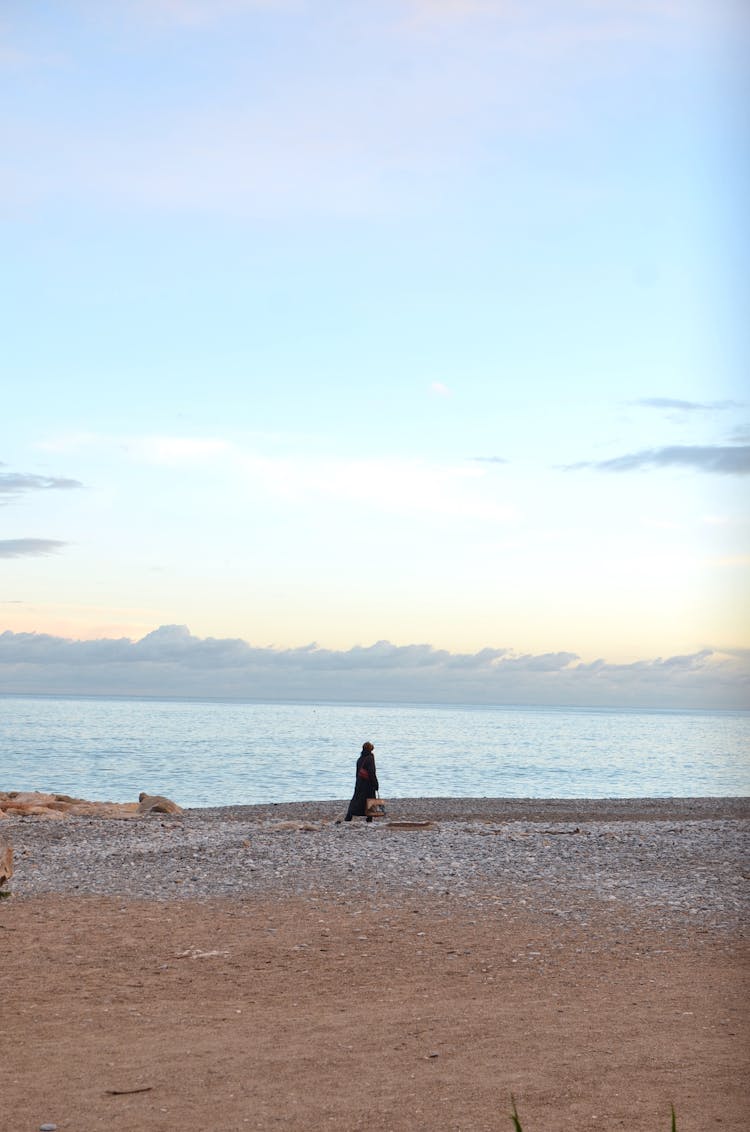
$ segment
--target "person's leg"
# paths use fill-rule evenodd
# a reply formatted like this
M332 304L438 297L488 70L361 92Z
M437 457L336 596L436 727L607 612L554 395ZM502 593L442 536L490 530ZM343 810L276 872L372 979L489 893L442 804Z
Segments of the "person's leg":
M349 805L345 820L350 821L353 816L366 816L366 811L367 797L365 793L356 790Z
M355 792L350 801L346 816L344 820L348 822L352 820L353 816L357 816L365 811L362 808L361 800L356 791Z

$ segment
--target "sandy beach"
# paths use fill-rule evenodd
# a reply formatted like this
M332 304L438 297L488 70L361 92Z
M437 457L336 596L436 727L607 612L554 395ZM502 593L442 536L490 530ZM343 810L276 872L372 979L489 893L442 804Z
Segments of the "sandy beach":
M123 1130L348 1129L509 1130L512 1093L526 1132L598 1129L668 1130L673 1102L680 1132L713 1126L738 1132L750 1126L748 1090L747 955L747 799L586 802L414 799L391 801L385 823L339 825L343 802L196 810L129 821L5 819L0 834L15 847L11 897L0 902L0 951L3 957L0 1126L14 1132L50 1125L77 1132L115 1126Z

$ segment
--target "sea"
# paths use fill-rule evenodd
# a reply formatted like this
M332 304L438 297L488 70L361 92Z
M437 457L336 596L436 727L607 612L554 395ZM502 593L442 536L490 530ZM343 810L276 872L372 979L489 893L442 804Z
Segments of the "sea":
M364 741L373 741L381 791L387 797L620 798L743 796L750 795L750 711L677 711L366 703L268 703L181 699L62 697L0 695L0 790L47 791L95 800L134 801L140 792L166 795L185 807L344 799L352 794L355 761Z

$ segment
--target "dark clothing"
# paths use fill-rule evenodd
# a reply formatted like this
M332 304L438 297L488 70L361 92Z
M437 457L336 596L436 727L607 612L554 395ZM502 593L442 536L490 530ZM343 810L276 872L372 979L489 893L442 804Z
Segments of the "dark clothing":
M351 821L353 816L365 816L367 799L376 797L379 786L376 770L374 757L371 752L363 752L357 760L354 793L350 802L345 821Z

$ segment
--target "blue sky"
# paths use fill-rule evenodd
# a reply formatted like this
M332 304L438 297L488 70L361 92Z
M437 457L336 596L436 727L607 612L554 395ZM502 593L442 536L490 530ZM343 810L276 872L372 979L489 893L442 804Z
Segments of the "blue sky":
M318 695L337 690L304 667L332 654L344 674L369 648L371 695L396 695L406 656L471 657L483 680L464 688L441 660L421 694L437 699L747 705L750 425L743 317L748 305L748 13L742 3L645 0L521 4L471 0L397 0L369 5L281 0L142 0L24 4L10 0L0 14L3 391L5 407L0 473L0 624L6 689L59 689L60 669L45 664L42 642L169 641L172 691ZM262 650L271 675L254 685L243 668L222 684L201 649L207 638ZM130 654L103 690L159 689L157 674ZM76 651L66 654L68 690L102 687ZM306 660L294 682L277 664L281 654ZM512 660L525 683L507 682Z

